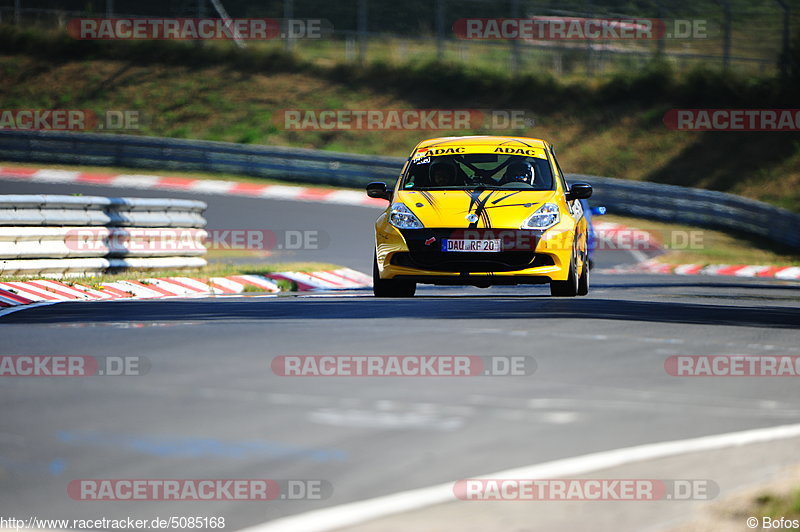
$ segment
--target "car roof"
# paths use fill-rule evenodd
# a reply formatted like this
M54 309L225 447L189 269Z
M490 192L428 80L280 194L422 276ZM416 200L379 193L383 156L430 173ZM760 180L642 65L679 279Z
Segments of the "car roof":
M417 145L416 149L438 146L456 145L461 146L505 146L519 144L530 147L537 147L545 149L549 147L550 143L542 139L522 137L502 136L477 135L475 136L465 136L441 137L428 139L421 142Z

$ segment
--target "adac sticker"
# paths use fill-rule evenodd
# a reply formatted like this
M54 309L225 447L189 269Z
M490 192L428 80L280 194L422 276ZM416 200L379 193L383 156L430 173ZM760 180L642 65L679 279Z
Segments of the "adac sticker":
M422 157L435 156L450 155L454 155L468 153L466 147L462 146L457 147L452 147L430 148L423 148L417 151L414 158L417 159Z
M546 156L544 150L540 148L530 147L510 147L502 146L494 149L494 153L513 155L517 155L528 156L546 159Z

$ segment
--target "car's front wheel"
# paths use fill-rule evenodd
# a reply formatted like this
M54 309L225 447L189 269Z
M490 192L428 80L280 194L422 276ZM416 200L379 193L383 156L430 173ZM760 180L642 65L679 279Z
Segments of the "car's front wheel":
M577 261L573 252L569 268L569 274L567 280L563 281L550 281L551 296L558 297L575 297L579 292L579 278L576 270L577 268ZM588 274L586 274L586 268L584 268L584 272L588 282Z
M376 256L373 263L373 292L376 297L410 297L414 296L416 289L416 283L404 280L384 279L380 279Z

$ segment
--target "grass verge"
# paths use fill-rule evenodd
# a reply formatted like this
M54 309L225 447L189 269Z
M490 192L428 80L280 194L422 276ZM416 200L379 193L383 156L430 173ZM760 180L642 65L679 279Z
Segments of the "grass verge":
M759 517L759 521L765 516L774 519L784 518L793 520L800 519L800 488L796 488L793 492L779 494L770 492L761 494L752 500L750 514Z
M674 264L735 264L789 266L800 266L800 253L796 250L776 245L765 240L746 235L741 235L685 225L665 223L637 218L613 215L605 215L594 219L594 223L611 222L650 232L666 249L665 253L656 257L659 262Z

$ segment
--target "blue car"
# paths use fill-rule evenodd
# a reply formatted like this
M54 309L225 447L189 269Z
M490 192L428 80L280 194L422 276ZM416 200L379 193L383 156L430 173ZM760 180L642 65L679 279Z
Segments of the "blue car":
M606 213L606 208L601 206L595 207L590 207L588 200L582 199L580 201L584 211L584 215L587 221L588 229L587 247L588 249L588 261L590 270L593 267L594 263L593 257L596 246L596 234L593 226L592 219L592 215L602 215Z

